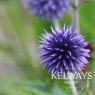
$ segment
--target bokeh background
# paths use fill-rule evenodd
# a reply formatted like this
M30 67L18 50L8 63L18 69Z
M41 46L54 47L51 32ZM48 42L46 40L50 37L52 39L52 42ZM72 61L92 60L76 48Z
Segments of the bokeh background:
M0 0L0 95L71 95L71 92L67 82L63 80L51 80L51 76L43 68L40 64L39 66L40 59L38 56L39 51L38 46L39 42L38 44L39 37L44 31L42 30L47 29L45 30L50 31L50 26L53 24L38 17L33 15L29 15L29 14L26 8L24 8L21 2L21 0ZM79 12L79 18L80 28L81 34L85 35L86 42L87 40L90 44L90 48L94 48L95 46L95 3L94 1L91 3L86 3L81 5ZM79 95L95 95L95 51L93 50L91 54L92 57L90 61L89 60L89 65L87 66L86 71L90 71L93 75L93 79L89 80L88 84L87 80L82 80L80 84L76 83L76 86L78 90ZM70 13L68 11L60 21L60 25L63 26L65 22L69 25L72 21ZM89 83L89 87L87 87L87 86Z

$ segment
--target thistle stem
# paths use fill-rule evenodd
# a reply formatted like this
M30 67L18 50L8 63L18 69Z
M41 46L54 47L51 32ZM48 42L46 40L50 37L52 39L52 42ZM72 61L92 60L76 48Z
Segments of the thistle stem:
M68 79L72 93L72 95L77 95L77 91L72 77L71 76L72 73L70 73L68 77Z
M58 30L62 29L61 28L58 20L56 19L53 20L54 27Z
M74 2L74 7L72 9L72 14L71 12L72 16L72 19L75 31L77 28L80 32L79 25L79 4L78 0L73 0Z

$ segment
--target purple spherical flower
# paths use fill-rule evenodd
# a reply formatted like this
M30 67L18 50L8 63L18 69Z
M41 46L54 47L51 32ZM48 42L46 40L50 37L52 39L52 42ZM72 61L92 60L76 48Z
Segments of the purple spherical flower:
M30 11L38 16L42 17L46 19L51 19L49 20L61 17L66 10L67 12L68 7L69 9L70 3L69 5L69 0L23 0L26 5L27 5L30 10Z
M39 42L41 42L41 45L39 45L40 51L40 56L42 60L41 64L45 65L44 66L48 71L48 73L52 73L52 72L57 74L59 72L66 72L64 73L71 72L76 72L76 73L81 71L83 70L85 66L88 62L86 58L89 57L89 52L91 51L85 48L88 44L87 42L84 42L84 38L83 36L78 34L78 30L74 31L73 30L72 26L70 26L66 28L65 29L65 25L64 28L61 30L55 29L55 31L52 27L51 29L52 31L53 32L49 33L45 31L45 34L41 34L43 35L39 38L43 39Z

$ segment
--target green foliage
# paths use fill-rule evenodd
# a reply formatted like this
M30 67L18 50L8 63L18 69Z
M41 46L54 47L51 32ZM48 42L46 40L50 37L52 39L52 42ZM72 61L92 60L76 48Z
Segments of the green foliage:
M38 54L39 51L37 45L38 47L38 42L39 38L38 37L44 32L43 30L45 29L50 32L50 26L53 25L52 23L41 19L42 18L37 17L34 15L30 16L27 11L27 9L23 8L22 4L20 0L0 0L0 95L71 95L71 92L66 87L68 88L68 85L64 83L64 80L51 80L50 77L44 69L43 71L39 64L40 60ZM95 2L91 2L93 3L87 3L82 5L80 8L79 14L80 24L81 33L85 36L86 40L90 42L94 45L95 45ZM93 78L90 82L90 86L91 88L89 90L91 94L94 93L95 89L94 87L95 79L95 63L95 53L94 51L92 55L94 60L90 61L89 67L89 71L93 72ZM67 24L71 24L71 17L69 12L65 14L65 15L60 21L61 27L66 22ZM86 93L87 88L85 88L84 93ZM86 95L81 91L79 91L83 93L80 95ZM83 83L83 85L81 86L85 87ZM57 84L54 83L57 82Z
M54 86L48 87L46 84L41 81L37 81L33 82L30 82L26 83L28 82L22 83L21 82L19 87L23 88L24 89L32 92L33 93L34 93L38 95L68 95L66 93L61 91L58 86Z

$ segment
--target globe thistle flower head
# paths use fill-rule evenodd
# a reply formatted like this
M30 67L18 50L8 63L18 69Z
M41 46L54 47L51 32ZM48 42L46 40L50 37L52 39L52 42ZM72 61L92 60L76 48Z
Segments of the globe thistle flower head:
M26 6L27 4L27 6L32 13L36 14L36 15L44 18L45 19L51 20L56 18L60 18L63 14L63 13L69 9L70 3L69 5L69 0L23 0L25 4Z
M42 60L41 64L45 65L44 66L48 71L48 73L52 73L52 72L57 74L59 72L66 72L64 73L72 72L76 72L76 73L81 71L83 70L85 66L88 62L86 58L90 56L89 55L90 50L84 48L88 45L88 43L84 41L84 37L81 35L79 35L78 30L74 31L73 30L72 24L70 27L69 25L66 29L65 25L64 28L60 30L51 28L52 32L50 33L49 34L46 30L44 35L43 33L41 37L41 45L39 45L40 51L40 56Z

